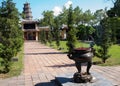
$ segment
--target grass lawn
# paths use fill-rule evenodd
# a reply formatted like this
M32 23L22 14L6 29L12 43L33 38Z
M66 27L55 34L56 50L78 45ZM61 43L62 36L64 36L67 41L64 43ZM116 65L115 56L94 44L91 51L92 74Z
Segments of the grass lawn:
M63 52L68 52L68 47L66 45L67 41L60 41L60 46L58 47L62 49L60 50ZM85 43L78 41L77 42L75 47L77 48L80 47L89 47L89 44L87 42ZM53 40L52 45L51 47L57 49L58 49L56 45L56 42L54 41ZM47 43L48 46L51 46L49 45L51 44Z
M108 65L114 65L112 64L116 65L120 65L120 45L114 45L110 48L109 52L111 56L112 57L107 60ZM106 64L105 63L105 65L106 65Z
M14 76L16 76L20 75L21 72L23 68L23 54L24 56L23 52L23 48L22 46L21 50L16 57L18 57L18 61L16 61L12 63L10 68L11 68L9 72L5 74L0 74L0 78L6 78ZM2 68L1 65L0 68Z
M101 60L102 59L100 59L96 57L93 58L93 62L100 65L107 66L120 65L120 45L115 45L111 46L111 48L109 50L109 54L112 56L108 59L107 59L106 63L103 64ZM66 41L60 41L60 47L58 48L62 48L61 51L63 52L67 52L68 50L67 51ZM76 48L79 47L89 47L89 45L86 41L85 43L83 42L78 41L76 44ZM56 49L58 49L55 43L55 41L52 42L52 47ZM49 45L48 42L47 45Z

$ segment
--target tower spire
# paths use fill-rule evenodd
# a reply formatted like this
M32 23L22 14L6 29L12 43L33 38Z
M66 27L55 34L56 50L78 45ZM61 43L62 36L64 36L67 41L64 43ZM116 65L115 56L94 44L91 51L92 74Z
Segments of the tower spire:
M25 15L25 19L30 20L32 20L33 16L32 17L32 12L30 7L30 3L27 2L27 0L26 1L26 3L24 5L23 12Z

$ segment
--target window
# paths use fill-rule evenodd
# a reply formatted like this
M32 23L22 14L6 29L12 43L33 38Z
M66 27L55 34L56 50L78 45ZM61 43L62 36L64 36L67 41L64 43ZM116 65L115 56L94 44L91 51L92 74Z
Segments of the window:
M24 29L35 29L35 24L24 24Z

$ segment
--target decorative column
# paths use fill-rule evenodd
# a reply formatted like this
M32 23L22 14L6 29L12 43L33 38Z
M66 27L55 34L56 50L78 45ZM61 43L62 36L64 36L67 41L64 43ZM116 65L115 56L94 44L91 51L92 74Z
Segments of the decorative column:
M36 41L38 41L38 33L40 32L36 32Z

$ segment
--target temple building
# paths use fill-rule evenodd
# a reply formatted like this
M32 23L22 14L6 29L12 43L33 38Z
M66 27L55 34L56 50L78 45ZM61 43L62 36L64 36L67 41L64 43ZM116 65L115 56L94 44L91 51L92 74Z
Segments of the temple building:
M39 22L37 20L33 20L32 12L30 7L30 3L26 2L24 5L23 12L25 15L25 17L22 21L22 30L24 33L24 40L34 40L38 41L39 37L40 31L44 29L46 31L46 35L48 33L49 29L49 27L48 26L44 27L39 27L38 24Z
M23 35L25 41L26 40L34 40L38 41L40 39L39 35L40 37L40 31L44 30L46 33L46 38L49 38L47 37L48 35L48 31L50 31L50 30L49 26L40 27L38 24L40 23L36 20L33 20L32 12L30 7L30 3L26 2L24 5L23 9L24 17L24 18L21 22L22 26L22 30L24 33L24 37ZM68 30L67 25L64 25L64 23L61 27L60 32L60 36L62 40L63 38L63 40L67 38L67 28Z

